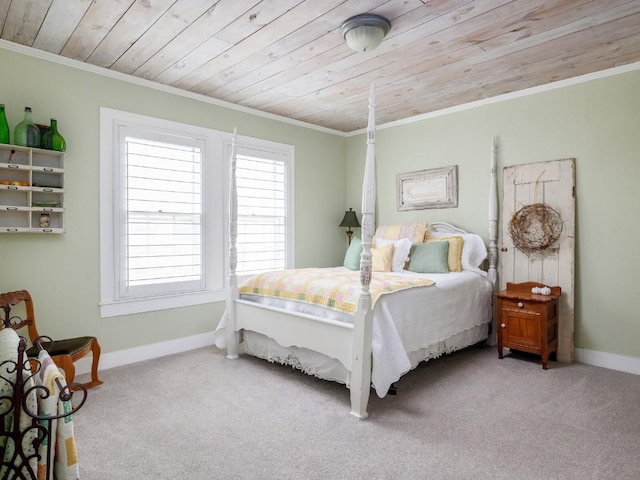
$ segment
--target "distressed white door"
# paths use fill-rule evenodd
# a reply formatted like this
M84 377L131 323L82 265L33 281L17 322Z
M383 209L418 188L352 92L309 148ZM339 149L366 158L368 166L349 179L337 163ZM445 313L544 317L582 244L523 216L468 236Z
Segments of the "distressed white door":
M538 282L550 286L560 286L562 290L560 301L558 332L558 361L573 363L574 316L575 186L575 159L560 160L505 167L503 171L503 206L501 234L500 263L500 289L506 288L506 282L518 283L528 281ZM509 233L509 225L513 215L526 205L543 204L552 208L559 213L562 224L562 231L557 241L543 252L528 255L516 249Z

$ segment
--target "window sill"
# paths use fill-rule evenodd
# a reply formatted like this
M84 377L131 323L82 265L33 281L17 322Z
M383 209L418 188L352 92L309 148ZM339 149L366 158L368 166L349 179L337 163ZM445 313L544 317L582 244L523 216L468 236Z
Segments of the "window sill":
M227 290L214 290L202 292L171 295L141 299L118 301L106 301L100 303L101 318L106 318L125 315L155 311L170 309L209 303L225 301L227 297Z

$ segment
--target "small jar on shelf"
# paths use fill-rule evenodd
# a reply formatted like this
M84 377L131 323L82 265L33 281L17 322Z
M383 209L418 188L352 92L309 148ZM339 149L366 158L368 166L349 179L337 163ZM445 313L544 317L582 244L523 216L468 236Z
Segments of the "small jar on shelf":
M40 228L49 228L51 224L50 217L51 216L47 213L44 213L40 214L40 220L39 222Z

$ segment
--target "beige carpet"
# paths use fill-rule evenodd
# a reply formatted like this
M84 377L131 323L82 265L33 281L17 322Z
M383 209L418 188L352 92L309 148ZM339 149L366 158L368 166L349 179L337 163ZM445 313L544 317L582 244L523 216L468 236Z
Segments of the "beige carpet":
M90 391L86 405L74 417L82 480L283 479L551 479L636 480L640 478L640 377L581 364L568 365L552 362L545 372L537 359L509 355L499 361L495 349L475 347L423 364L397 382L398 396L371 397L368 420L359 421L349 416L349 394L345 386L312 378L292 369L245 356L232 362L213 349L205 349L101 372L105 385Z

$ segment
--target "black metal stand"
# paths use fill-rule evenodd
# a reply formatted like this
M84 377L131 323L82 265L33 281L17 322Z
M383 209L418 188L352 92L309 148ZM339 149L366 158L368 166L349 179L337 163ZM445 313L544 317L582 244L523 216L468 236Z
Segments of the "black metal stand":
M50 398L51 393L47 388L35 382L35 377L42 367L37 359L31 358L25 362L26 339L20 337L16 360L6 360L0 363L0 478L10 480L38 480L38 468L32 467L46 459L46 480L53 480L50 476L50 466L54 460L52 448L55 439L52 438L52 421L70 416L77 411L86 403L87 391L84 385L75 383L63 387L58 379L55 379L60 390L58 401L68 401L74 398L74 392L81 391L83 396L68 412L59 415L45 416L39 415L37 406L38 400ZM32 411L34 403L28 399L36 397L36 411ZM44 446L44 453L40 450Z

